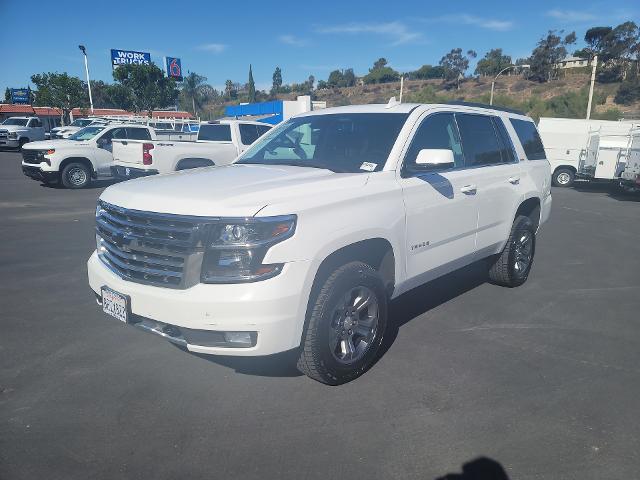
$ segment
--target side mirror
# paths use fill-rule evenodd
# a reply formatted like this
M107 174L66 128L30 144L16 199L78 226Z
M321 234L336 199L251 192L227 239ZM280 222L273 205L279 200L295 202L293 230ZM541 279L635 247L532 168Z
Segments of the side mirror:
M419 151L416 160L416 165L419 167L444 168L450 168L455 166L453 151L449 149L423 149Z

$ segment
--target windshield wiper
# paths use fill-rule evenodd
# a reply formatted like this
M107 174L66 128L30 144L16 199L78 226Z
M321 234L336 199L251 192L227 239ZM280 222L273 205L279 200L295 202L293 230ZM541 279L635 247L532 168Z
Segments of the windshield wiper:
M283 160L274 162L273 161L248 160L236 162L239 164L247 164L270 165L279 165L299 167L306 168L313 168L327 170L331 171L335 173L347 173L349 171L332 168L324 164L318 163L302 163L294 161L285 161Z

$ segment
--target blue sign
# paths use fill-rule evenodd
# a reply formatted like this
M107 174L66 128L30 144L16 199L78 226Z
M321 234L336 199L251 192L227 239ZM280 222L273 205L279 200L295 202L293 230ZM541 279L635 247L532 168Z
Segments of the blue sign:
M112 68L114 69L121 65L132 64L142 64L149 65L151 61L150 53L145 52L141 52L121 50L111 49L111 54Z
M183 79L181 64L181 59L174 57L165 57L165 65L167 77L172 78L178 81L182 81Z
M21 89L17 89L11 88L11 102L14 104L30 104L30 90L27 88Z

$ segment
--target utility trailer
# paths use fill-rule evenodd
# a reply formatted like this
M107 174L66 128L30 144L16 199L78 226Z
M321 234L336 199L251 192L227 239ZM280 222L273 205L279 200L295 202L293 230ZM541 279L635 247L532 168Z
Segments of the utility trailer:
M629 147L626 154L626 164L624 169L620 176L620 185L623 190L631 192L640 192L640 128L636 128L632 130L629 143Z
M617 121L573 119L542 117L539 122L539 130L544 146L546 155L551 167L553 185L560 187L570 187L578 176L582 160L587 165L586 155L590 149L593 133L601 129L611 133L624 132L628 135L630 130L634 127L640 127L640 123L636 123L625 121ZM582 178L591 179L587 174L579 173ZM595 148L595 143L591 145Z

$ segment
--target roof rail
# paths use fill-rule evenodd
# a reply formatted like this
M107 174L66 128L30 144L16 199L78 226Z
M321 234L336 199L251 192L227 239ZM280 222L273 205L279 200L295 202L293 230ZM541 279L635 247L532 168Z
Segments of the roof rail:
M451 101L449 102L444 102L441 104L448 105L454 105L476 107L489 109L522 115L526 115L526 113L519 110L503 107L491 105L480 103L460 101Z

